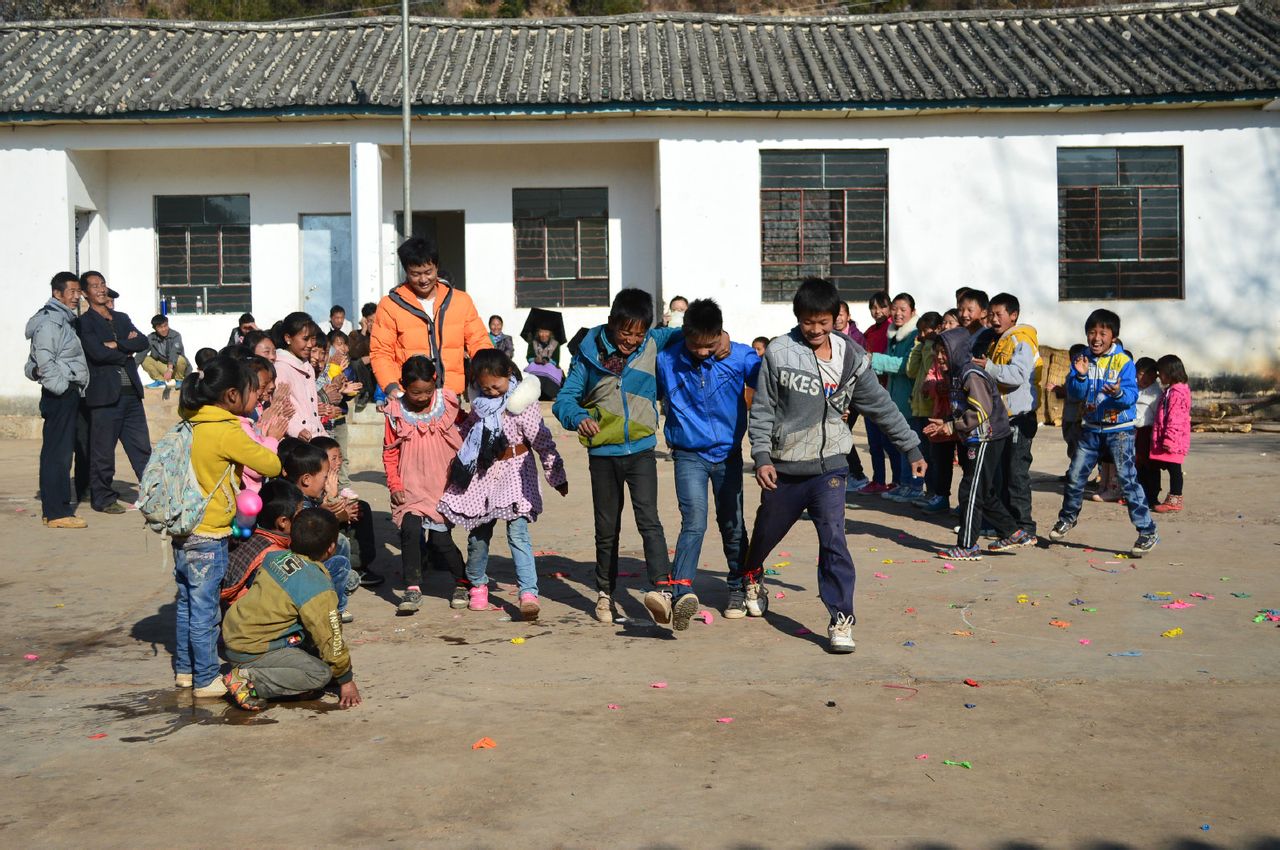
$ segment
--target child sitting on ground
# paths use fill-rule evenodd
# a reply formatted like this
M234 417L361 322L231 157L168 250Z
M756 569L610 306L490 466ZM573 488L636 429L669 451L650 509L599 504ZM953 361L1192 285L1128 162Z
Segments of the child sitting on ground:
M1169 492L1164 502L1155 506L1154 511L1158 513L1180 512L1183 508L1183 465L1190 446L1192 398L1184 365L1176 355L1169 354L1160 358L1156 366L1164 391L1153 423L1149 459L1155 470L1155 489L1158 496L1160 470L1169 471Z
M344 639L331 578L319 562L333 556L338 535L338 522L327 510L311 508L300 513L291 525L290 551L275 551L265 558L251 587L228 611L222 627L227 659L234 665L223 681L235 705L252 712L264 709L268 700L316 691L334 680L339 684L339 704L343 709L358 706L362 700L353 676L348 646Z
M538 405L539 383L531 378L522 381L515 366L503 351L493 349L479 351L471 361L471 381L480 394L472 400L472 411L462 425L463 441L452 469L450 484L440 501L439 510L446 520L468 529L467 578L471 586L469 608L475 612L489 609L487 564L490 543L497 519L506 521L507 538L517 577L519 610L526 622L536 619L540 612L536 566L528 526L537 519L543 508L537 469L530 452L537 452L548 483L564 497L569 492L563 462Z
M456 425L460 403L454 392L438 386L436 364L424 355L414 355L404 362L400 378L401 398L389 398L384 409L386 417L383 458L392 507L392 518L399 528L403 571L406 588L396 614L409 616L420 610L424 567L428 554L448 568L456 582L449 607L459 609L468 607L470 586L462 557L438 508L447 482L449 468L463 441Z
M323 448L296 438L286 438L280 441L279 454L285 478L295 484L303 494L305 508L324 507L324 489L330 472L328 454ZM353 616L346 611L350 591L351 566L349 542L340 537L335 553L327 557L324 567L333 580L334 589L338 596L340 614L344 622L353 622Z
M1083 402L1082 430L1076 456L1071 467L1058 520L1049 534L1052 541L1059 541L1077 525L1086 481L1104 447L1109 449L1121 484L1130 519L1139 535L1130 552L1132 557L1142 557L1159 542L1158 532L1137 477L1134 461L1134 427L1135 405L1138 393L1134 363L1117 342L1120 328L1120 317L1110 310L1100 309L1090 314L1086 322L1088 352L1074 361L1067 380L1068 398Z
M372 571L371 567L377 555L376 541L371 507L368 502L359 499L355 491L339 488L339 471L344 459L343 451L335 437L325 436L313 438L311 444L325 450L329 464L329 472L325 484L324 497L320 505L334 513L342 526L340 546L350 553L354 539L356 557L352 557L352 580L347 588L352 593L357 586L371 587L380 585L384 581L383 577Z
M252 583L254 574L268 554L288 548L292 521L303 508L303 495L295 485L284 479L275 479L266 483L259 491L263 506L256 518L256 526L251 537L244 540L236 540L230 545L227 570L222 580L221 599L224 610L240 598Z
M989 551L1001 551L1022 545L1027 539L997 493L995 483L997 472L1009 447L1011 432L1009 418L994 379L972 359L972 336L968 329L958 328L943 333L935 352L936 365L947 376L952 402L946 419L932 418L924 430L927 437L956 435L962 442L960 446L963 475L959 491L960 523L956 547L939 552L937 557L947 560L982 560L982 550L977 541L980 526L984 520L994 528L999 539L990 545Z

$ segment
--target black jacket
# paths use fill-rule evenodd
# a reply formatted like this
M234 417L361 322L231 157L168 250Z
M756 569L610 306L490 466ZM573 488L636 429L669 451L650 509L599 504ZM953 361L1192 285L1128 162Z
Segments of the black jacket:
M119 399L123 384L119 374L122 367L138 397L144 396L133 356L149 349L148 337L137 331L127 314L113 311L110 322L91 309L78 319L80 337L89 367L90 381L85 396L86 405L92 407L114 404ZM110 348L104 344L113 341L117 343L117 348ZM129 338L131 331L135 336Z

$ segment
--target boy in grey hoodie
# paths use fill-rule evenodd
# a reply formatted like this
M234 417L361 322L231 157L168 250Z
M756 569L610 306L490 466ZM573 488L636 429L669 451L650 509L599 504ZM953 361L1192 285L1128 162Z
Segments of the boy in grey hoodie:
M44 421L39 471L43 518L45 525L54 528L85 528L85 521L75 516L70 487L70 472L80 401L89 380L89 371L76 326L76 309L82 297L78 278L70 272L59 272L51 281L51 298L27 323L25 333L31 344L29 358L23 371L27 378L41 385L40 411Z
M869 367L869 355L850 338L832 332L840 301L838 291L830 281L809 277L797 290L792 307L799 324L789 333L773 340L766 349L748 422L756 479L763 490L744 571L749 615L762 616L768 608L762 585L763 562L807 509L818 532L820 548L818 567L820 597L831 615L828 631L831 652L848 653L856 649L852 635L855 570L847 545L844 522L847 457L853 438L845 421L854 409L886 434L895 447L909 457L913 474L922 476L926 468L918 438Z

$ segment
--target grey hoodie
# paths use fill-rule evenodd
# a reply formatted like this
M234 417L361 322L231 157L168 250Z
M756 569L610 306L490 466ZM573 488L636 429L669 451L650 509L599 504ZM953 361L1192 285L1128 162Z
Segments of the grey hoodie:
M74 323L75 315L70 309L53 297L31 317L26 326L25 335L31 343L30 354L24 369L26 377L41 384L44 389L55 395L61 395L74 384L82 396L89 380L89 371L85 355Z
M852 433L842 417L847 410L854 409L883 430L896 448L906 453L912 463L922 458L918 438L869 367L870 357L857 343L845 338L844 366L838 388L830 397L824 397L823 382L815 352L795 327L789 334L775 338L766 349L749 417L748 428L755 466L774 465L779 473L793 475L814 475L847 468L846 456L852 445Z

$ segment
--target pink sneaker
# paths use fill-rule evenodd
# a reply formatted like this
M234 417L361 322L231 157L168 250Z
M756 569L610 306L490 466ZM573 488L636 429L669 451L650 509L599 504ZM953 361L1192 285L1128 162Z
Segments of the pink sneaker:
M529 621L536 620L540 612L540 608L538 596L531 592L525 592L520 594L519 599L519 607L521 615L525 621Z
M469 591L469 601L468 608L473 611L481 611L488 610L489 606L489 602L488 589L487 585L473 586Z

